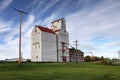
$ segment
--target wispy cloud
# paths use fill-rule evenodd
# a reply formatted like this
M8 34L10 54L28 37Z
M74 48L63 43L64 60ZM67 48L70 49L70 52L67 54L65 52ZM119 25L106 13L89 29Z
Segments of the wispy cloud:
M23 57L29 57L30 59L31 50L30 45L31 47L31 32L35 24L36 25L41 25L46 27L50 27L51 22L59 18L64 17L66 18L67 28L68 31L70 35L70 43L72 44L74 40L78 40L80 45L78 47L84 51L92 51L96 54L93 55L99 55L99 56L103 55L108 56L109 54L114 57L113 52L120 48L119 46L120 44L120 26L119 19L120 21L120 9L119 0L96 0L74 0L76 1L70 0L64 0L64 2L60 0L33 0L32 3L24 7L27 9L29 13L29 14L26 20L22 20L24 21L22 27L22 47ZM1 18L0 20L0 25L1 25L0 29L0 40L4 41L5 43L4 45L0 44L0 49L1 53L4 53L2 55L0 54L3 58L7 57L9 58L18 56L18 40L19 28L19 24L13 24L13 22L9 21L3 21ZM0 6L0 9L3 10L7 8L10 4L13 1L11 0L3 0ZM8 17L11 18L11 15ZM2 34L4 34L5 32L5 35L1 35Z
M115 40L119 38L120 38L120 31L119 33L120 26L119 28L120 24L119 21L120 17L119 10L120 6L118 2L116 1L115 3L113 0L109 1L110 0L106 0L100 3L97 3L96 7L94 7L89 10L86 8L82 10L67 16L67 27L70 34L71 35L70 38L72 40L71 42L72 44L73 39L78 39L80 43L80 48L84 50L90 50L94 51L94 50L98 52L102 52L101 55L106 52L108 51L112 51L114 50L111 50L112 47L115 50L119 49L120 47L118 47L118 46L120 42L119 40ZM112 46L117 47L117 49L115 49ZM102 44L100 41L102 38ZM104 49L102 48L104 45ZM110 41L113 40L112 42ZM106 41L107 39L107 43ZM96 54L97 56L97 53Z
M18 57L18 42L19 38L18 40L19 28L18 29L19 25L18 23L15 28L14 26L14 29L9 29L11 30L5 31L7 32L2 41L6 42L5 43L4 45L0 45L0 50L2 54L3 55L0 55L4 57L1 59L5 59L5 56L7 58L11 58ZM31 37L31 32L33 28L34 18L34 17L31 13L28 17L28 19L24 22L23 23L24 26L22 26L22 51L24 55L29 55L26 57L27 56L22 56L26 58L30 57L30 51L31 47L30 49L31 42L31 38L30 35ZM7 26L11 26L10 27L14 25L10 24L7 24ZM4 24L1 25L4 26ZM4 21L3 23L5 23Z
M24 24L23 22L23 26L22 24L23 28L22 31L25 32L27 32L25 31L31 27L31 25L33 25L35 19L34 15L30 14L29 16L28 14L28 18Z
M18 40L16 38L15 40L11 40L7 43L3 45L0 45L0 49L1 53L0 55L2 56L1 59L12 58L19 56L18 55Z
M57 17L53 14L52 15L48 17L42 22L43 26L45 25L45 27L51 27L51 22L55 20L54 19Z
M0 20L0 25L2 26L0 27L0 41L2 41L2 42L7 42L9 38L11 38L11 35L10 34L11 34L11 31L15 30L12 27L13 26L13 22L12 21L7 21L8 22ZM8 35L8 36L7 35ZM9 36L10 35L10 36ZM7 37L6 37L7 36Z
M4 10L5 9L6 9L13 0L3 0L1 4L0 5L0 9Z
M40 15L44 15L45 13L46 12L50 10L48 9L50 9L60 0L52 0L46 1L34 0L32 4L29 5L29 9L30 7L33 8L33 6L37 6L30 12L33 14L39 15L41 17ZM38 17L38 16L37 15L37 17Z
M11 27L12 23L11 21L7 22L5 22L1 20L0 21L0 25L2 25L0 28L0 33L4 33L12 29Z

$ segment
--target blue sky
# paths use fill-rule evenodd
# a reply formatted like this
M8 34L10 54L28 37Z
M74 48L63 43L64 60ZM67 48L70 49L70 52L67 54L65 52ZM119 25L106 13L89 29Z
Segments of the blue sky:
M119 23L120 17L120 0L0 0L0 59L2 59L18 57L18 43L19 23L19 13L13 10L14 8L22 10L28 12L28 15L23 15L22 30L22 54L24 58L30 58L31 56L31 32L35 24L36 25L41 25L46 27L50 27L51 22L57 19L65 17L64 18L66 19L67 29L69 33L70 41L71 44L74 44L74 41L77 40L79 41L79 45L78 48L85 52L92 52L96 56L101 56L113 58L117 58L117 52L120 48L120 21ZM89 53L85 53L85 55L90 55Z

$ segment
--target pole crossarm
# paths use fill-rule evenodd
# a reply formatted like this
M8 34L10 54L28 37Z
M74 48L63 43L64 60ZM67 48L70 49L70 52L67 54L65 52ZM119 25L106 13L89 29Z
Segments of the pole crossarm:
M15 8L14 10L21 13L28 14L28 13L21 10L19 10Z

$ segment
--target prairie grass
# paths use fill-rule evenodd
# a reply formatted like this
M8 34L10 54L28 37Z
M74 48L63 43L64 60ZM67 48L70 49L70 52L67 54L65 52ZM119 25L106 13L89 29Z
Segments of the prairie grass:
M23 63L19 65L20 64L14 63L0 63L0 80L120 80L120 66L113 66L103 65L92 63Z

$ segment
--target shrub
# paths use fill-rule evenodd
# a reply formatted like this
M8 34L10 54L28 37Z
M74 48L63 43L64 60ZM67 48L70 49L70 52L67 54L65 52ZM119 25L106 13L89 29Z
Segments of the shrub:
M27 62L31 62L31 59L27 59L26 63Z
M102 60L101 59L100 63L106 65L112 65L113 61L108 58L106 58Z

